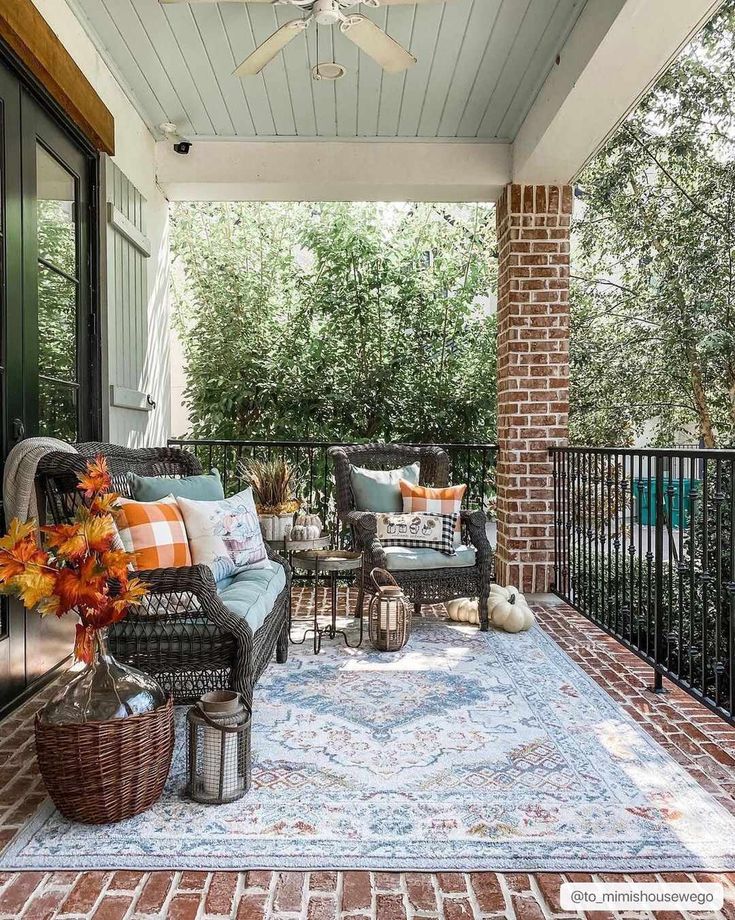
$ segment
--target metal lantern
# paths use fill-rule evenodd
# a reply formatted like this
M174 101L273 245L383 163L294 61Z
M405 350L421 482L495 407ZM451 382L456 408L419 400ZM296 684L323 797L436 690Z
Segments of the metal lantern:
M191 708L187 714L188 734L188 774L187 795L193 800L207 804L222 804L239 799L249 790L251 782L251 713L243 704L239 694L231 691L216 691L203 695L199 703Z
M369 605L368 617L370 642L376 650L390 652L397 651L404 647L410 636L412 613L411 606L394 578L385 569L375 568L370 575L375 591Z

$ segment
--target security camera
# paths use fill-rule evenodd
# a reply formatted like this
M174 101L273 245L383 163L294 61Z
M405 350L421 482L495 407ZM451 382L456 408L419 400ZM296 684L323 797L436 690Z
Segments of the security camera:
M187 155L190 151L192 143L184 139L181 135L176 124L166 122L159 125L159 129L166 139L172 142L174 151L178 154L183 155Z

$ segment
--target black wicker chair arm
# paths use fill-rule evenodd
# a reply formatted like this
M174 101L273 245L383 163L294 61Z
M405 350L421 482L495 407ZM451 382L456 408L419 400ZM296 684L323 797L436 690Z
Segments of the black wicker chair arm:
M164 594L178 591L190 593L199 597L216 592L216 585L212 571L207 565L199 564L189 566L139 570L135 571L135 577L139 578L146 584L151 594Z
M351 527L355 542L355 548L365 553L367 559L371 566L385 567L386 561L385 551L377 535L377 520L375 512L363 511L351 511L343 516L344 523Z
M358 526L364 530L369 531L373 533L377 533L377 519L376 512L370 511L360 511L354 510L343 515L343 519L346 524L351 525Z
M485 513L479 510L461 510L461 517L462 524L466 531L471 543L476 548L478 562L483 563L490 560L492 553L491 545L488 539L486 527L487 519Z

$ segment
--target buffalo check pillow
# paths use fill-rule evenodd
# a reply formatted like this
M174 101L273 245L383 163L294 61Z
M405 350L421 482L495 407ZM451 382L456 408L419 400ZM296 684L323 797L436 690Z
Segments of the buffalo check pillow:
M442 514L457 514L455 527L454 542L455 547L461 545L461 520L460 515L462 503L467 488L466 484L442 488L432 488L416 485L401 478L399 482L403 503L403 513L430 512Z
M454 533L459 514L441 514L421 512L417 513L376 513L377 538L385 546L400 546L414 548L434 549L448 556L455 556Z
M189 566L192 562L184 521L176 500L172 495L155 502L140 502L120 497L118 504L117 526L122 545L127 552L134 553L136 557L136 569L149 569Z

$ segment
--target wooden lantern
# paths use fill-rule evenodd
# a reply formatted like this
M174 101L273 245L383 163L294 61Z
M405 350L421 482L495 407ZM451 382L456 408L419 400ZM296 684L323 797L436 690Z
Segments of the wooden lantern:
M374 648L380 651L394 652L404 647L410 636L412 612L411 606L394 578L385 569L375 568L370 572L375 591L369 605L368 617L370 641Z

